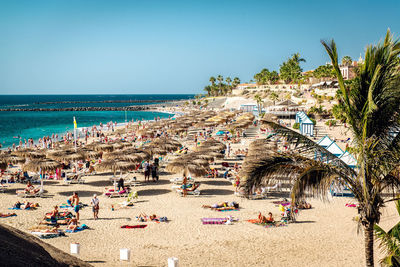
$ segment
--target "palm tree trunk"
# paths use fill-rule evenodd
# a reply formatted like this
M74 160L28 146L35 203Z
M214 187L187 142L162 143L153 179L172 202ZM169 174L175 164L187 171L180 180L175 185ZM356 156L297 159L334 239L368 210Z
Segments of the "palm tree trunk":
M373 231L373 223L370 223L365 226L364 225L365 244L365 248L366 266L369 267L373 267L374 265L374 251L373 244L374 240Z

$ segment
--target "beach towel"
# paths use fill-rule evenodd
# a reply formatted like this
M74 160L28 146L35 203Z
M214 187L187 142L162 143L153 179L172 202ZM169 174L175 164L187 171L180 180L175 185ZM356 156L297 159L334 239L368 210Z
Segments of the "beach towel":
M352 203L348 203L344 205L347 207L357 207L357 204Z
M59 205L59 209L60 208L68 209L73 208L71 205L63 203L64 204ZM79 209L83 209L81 208L86 207L88 206L88 204L84 204L80 202L79 205Z
M220 210L217 209L217 211L221 212L232 211L238 211L241 209L237 209L232 207L233 208L228 209Z
M246 221L249 222L253 224L260 225L266 228L275 227L287 226L287 224L279 222L267 223L259 223L259 220L257 219L251 219Z
M66 232L70 233L74 233L82 231L89 228L89 227L84 224L80 225L82 226L79 226L74 230L69 229L65 230Z
M29 210L32 208L29 207L24 209L13 207L11 208L7 208L10 210Z
M34 235L40 238L41 239L47 239L63 236L65 236L65 233L61 231L57 232L59 233L50 233L34 232L30 232Z
M228 218L202 218L201 220L203 224L225 224L227 222Z
M291 204L290 202L286 201L273 201L274 204L278 205L287 206Z
M132 229L141 228L145 228L148 226L146 225L124 225L119 228Z
M6 215L0 216L0 218L5 218L17 216L16 214L9 214L11 215Z

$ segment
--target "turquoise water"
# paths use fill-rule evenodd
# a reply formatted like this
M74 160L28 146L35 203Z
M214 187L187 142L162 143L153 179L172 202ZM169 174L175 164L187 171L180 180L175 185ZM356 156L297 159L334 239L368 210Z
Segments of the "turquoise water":
M63 111L47 112L21 111L15 112L5 111L0 113L0 142L3 148L19 144L19 136L24 142L24 139L32 138L36 141L43 136L50 136L54 133L60 134L73 130L73 117L75 116L79 128L84 127L90 127L101 123L105 124L110 121L115 121L119 123L125 122L125 111ZM14 106L21 105L21 107L32 107L36 105L40 105L46 109L49 105L39 104L34 104L40 102L73 101L93 101L99 99L122 99L141 99L139 100L153 99L157 100L162 99L173 100L177 99L192 98L194 95L149 95L146 99L146 96L125 95L109 96L105 95L97 96L78 96L0 96L0 106ZM139 111L126 111L127 121L136 120L153 120L155 117L166 118L171 114L157 112ZM90 103L90 106L120 106L135 105L131 103ZM71 104L55 104L56 106L61 107L71 106ZM73 106L88 106L84 103L78 103Z

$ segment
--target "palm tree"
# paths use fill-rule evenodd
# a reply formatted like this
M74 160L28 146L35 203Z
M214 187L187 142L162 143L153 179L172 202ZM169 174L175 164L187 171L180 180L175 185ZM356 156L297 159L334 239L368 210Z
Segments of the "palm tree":
M233 80L232 86L235 87L239 85L241 81L240 80L238 77L235 77Z
M346 66L350 66L352 63L352 58L349 56L344 56L341 61L341 64Z
M212 86L214 86L216 81L216 78L212 76L213 77L210 77L209 81L210 81Z
M269 182L270 178L277 173L292 177L293 181L291 196L293 201L304 197L307 192L313 195L326 195L333 182L346 184L353 193L355 198L359 203L359 224L364 231L366 266L374 266L374 258L373 247L374 237L373 233L374 225L380 221L381 209L389 199L384 200L384 193L400 189L400 176L397 170L400 158L400 87L400 69L396 59L400 53L400 41L394 41L389 29L384 41L374 46L368 46L365 53L365 63L360 66L360 71L351 87L345 85L339 66L336 45L333 40L329 43L321 41L331 59L342 94L345 115L353 135L353 151L359 165L356 170L349 168L345 163L322 147L306 137L289 129L269 121L270 127L274 129L278 135L285 136L292 145L294 154L271 153L247 170L247 178L245 187L249 193L253 185L257 186L263 183ZM323 160L314 160L314 155L326 155Z
M273 102L273 104L274 106L277 99L278 101L279 96L276 92L272 92L269 97Z
M204 91L206 91L208 96L210 96L210 94L212 90L212 86L208 85L206 87L205 85Z
M227 92L230 93L231 93L232 89L231 85L232 79L230 77L226 77L225 82L226 80L227 86L227 90L228 88Z
M300 64L300 62L306 62L306 61L305 59L300 57L300 53L296 53L294 54L293 54L291 59L296 63Z
M400 222L394 226L386 233L382 228L377 225L374 226L375 236L381 241L380 246L384 252L387 252L387 256L383 258L380 262L382 265L389 266L400 266ZM400 216L400 199L396 203L397 212Z
M260 95L258 94L257 93L254 97L254 101L255 99L257 103L257 107L259 115L261 115L262 111L262 107L263 101Z
M219 95L223 95L223 83L224 79L222 75L218 75L217 78L218 83L219 81L218 87L219 85Z

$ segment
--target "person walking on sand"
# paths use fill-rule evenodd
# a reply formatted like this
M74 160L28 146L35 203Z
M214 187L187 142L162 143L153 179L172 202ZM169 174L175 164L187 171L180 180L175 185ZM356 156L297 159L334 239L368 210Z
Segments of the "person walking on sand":
M94 194L92 200L91 198L91 202L94 218L96 220L98 219L99 205L99 199L98 199L96 194Z
M148 159L147 162L144 163L144 170L145 182L149 180L150 176L150 164Z
M67 200L68 205L72 206L73 207L76 214L77 220L79 220L79 197L77 192L74 192L72 196Z

